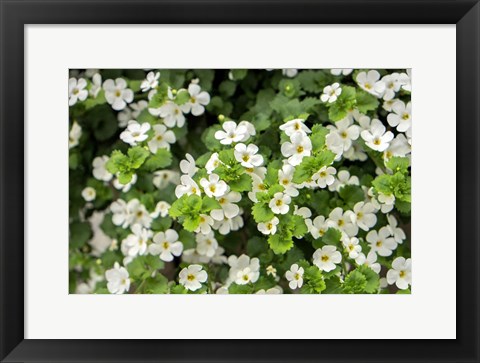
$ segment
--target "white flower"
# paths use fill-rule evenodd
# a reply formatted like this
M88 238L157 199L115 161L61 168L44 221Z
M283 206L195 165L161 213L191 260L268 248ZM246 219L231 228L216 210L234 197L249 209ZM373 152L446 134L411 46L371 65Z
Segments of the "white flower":
M229 218L225 216L223 220L219 221L215 219L213 226L214 229L218 230L219 234L226 235L231 232L229 231L234 231L238 230L243 227L243 221L242 217L239 215L232 218Z
M160 77L160 72L149 72L147 75L145 80L140 85L142 92L146 92L158 86L158 80Z
M206 171L207 169L207 174L210 174L222 163L219 158L219 154L216 152L214 153L213 153L207 162L205 166Z
M388 148L384 152L383 156L385 160L389 160L390 158L395 156L400 157L404 157L411 152L411 146L408 141L404 134L398 134L391 142Z
M170 144L175 143L176 139L175 135L172 131L167 129L165 125L158 124L153 126L155 133L152 139L148 142L148 146L151 152L154 154L156 153L158 149L164 148L165 149L170 150Z
M337 173L336 178L333 184L329 185L329 190L333 192L336 191L338 192L343 186L348 185L355 185L359 186L360 185L358 177L354 175L350 177L350 174L348 170L342 170Z
M397 257L392 264L392 269L389 270L386 275L388 284L392 285L395 283L398 288L403 290L408 289L408 286L411 285L411 258L406 259L403 257Z
M295 133L299 132L305 135L309 133L311 133L311 131L304 123L305 119L295 119L287 122L281 125L279 128L286 133L287 136L291 136Z
M94 188L90 187L85 187L87 188L84 188L81 194L85 201L89 202L94 200L96 197L96 191Z
M324 236L324 235L330 226L329 227L328 221L324 218L326 217L319 215L321 216L318 216L312 221L308 219L305 222L309 231L314 239L317 239Z
M303 277L304 271L303 267L299 267L298 264L293 264L290 269L289 271L286 271L285 276L286 278L289 282L289 287L293 290L299 288L301 288L303 284Z
M366 236L366 240L370 243L371 251L375 252L379 255L385 257L390 256L394 250L398 246L394 239L390 237L390 232L387 227L382 227L378 232L374 230L370 231Z
M291 137L291 142L286 142L281 145L281 152L284 157L288 157L288 162L293 166L299 165L302 161L303 157L311 155L312 145L311 141L309 137L305 136L301 133L294 133Z
M181 160L179 165L182 172L182 173L186 174L191 177L194 176L198 169L195 164L195 160L192 156L192 155L188 153L185 155L187 159Z
M273 218L273 219L265 223L259 223L257 226L258 230L262 233L266 235L272 234L270 235L276 234L277 228L276 226L279 224L279 219L276 217Z
M76 104L78 100L83 101L88 97L88 92L85 88L87 85L86 79L80 78L78 80L74 78L70 78L68 82L69 96L69 106L72 106Z
M125 108L127 104L133 102L134 94L132 90L127 88L127 84L125 80L121 78L117 78L114 82L112 79L107 79L103 84L103 88L105 91L105 97L108 103L111 105L114 110L119 111Z
M338 76L341 75L345 76L350 74L353 70L354 69L331 69L330 71L332 75Z
M105 275L107 282L107 287L109 292L113 294L122 294L129 291L130 285L130 281L128 271L123 267L119 266L118 262L115 262L113 269L107 270Z
M185 113L191 112L193 116L198 116L204 113L205 108L204 106L208 105L210 101L210 96L206 91L201 91L201 87L197 84L191 83L188 88L188 91L190 95L190 98L188 102L181 106L182 111Z
M195 231L197 233L201 232L203 234L208 234L211 232L211 228L214 224L214 220L209 216L205 214L200 214L199 216L200 220L199 225Z
M93 75L92 80L92 84L89 93L93 98L95 98L99 95L98 94L102 88L102 79L100 74L98 73L97 73Z
M283 186L284 188L284 193L287 194L292 197L295 197L299 195L298 189L296 184L292 183L293 175L295 170L294 167L286 163L282 167L282 169L278 171L278 176L279 184Z
M105 155L103 156L95 157L92 163L93 168L92 173L95 179L103 181L109 181L111 180L113 176L111 173L107 171L105 166L109 159L109 157Z
M159 201L156 205L154 212L150 214L152 218L158 218L158 216L165 217L168 215L169 210L171 206L170 204L164 201Z
M248 273L249 282L255 283L258 279L260 275L259 271L260 269L260 263L258 258L254 258L250 259L250 257L244 254L238 257L234 255L228 256L228 263L230 266L229 277L231 281L236 281L238 278L238 272L242 271L244 272L247 267L249 269ZM242 280L242 276L240 276L240 281Z
M387 116L387 120L390 126L395 127L397 131L401 132L405 132L410 129L412 123L411 112L411 102L408 102L406 106L403 101L399 100L394 103L392 107L393 113L391 113Z
M182 269L179 274L179 282L187 289L191 291L195 291L201 288L202 286L201 284L207 281L208 276L205 270L203 270L201 265L194 264Z
M276 277L277 272L276 268L275 268L271 265L270 265L266 267L266 272L267 276L269 275L273 277Z
M397 227L398 223L396 219L393 215L387 215L387 219L389 224L386 226L388 229L391 235L398 244L401 244L406 239L406 235L404 231L400 228Z
M393 73L383 77L382 80L385 84L385 91L383 95L383 99L386 101L393 99L395 97L395 93L399 91L402 84L399 77L400 75L397 73Z
M289 207L289 205L291 201L291 197L288 195L281 192L276 192L270 202L269 201L269 206L273 213L278 214L284 214L288 213Z
M210 258L214 256L217 248L219 247L218 243L214 236L214 234L211 230L211 232L207 234L197 233L196 236L196 243L197 241L196 251L199 255L204 256L206 256Z
M309 218L313 215L312 214L311 210L307 207L302 207L300 208L296 205L295 204L293 214L296 215L302 216L305 219Z
M175 102L171 101L167 101L167 102L157 109L149 108L149 113L154 116L158 116L162 118L164 123L167 127L171 128L176 126L180 128L184 126L185 122L185 117L180 107Z
M370 130L365 130L361 132L361 136L365 141L367 146L374 150L382 152L388 148L390 142L394 136L392 132L386 130L385 126L377 119L372 119Z
M140 125L137 121L133 120L129 120L127 128L120 134L120 139L126 143L130 144L131 146L135 146L139 142L145 141L148 137L147 133L150 129L150 124L146 122Z
M178 172L169 170L160 170L155 172L154 171L154 176L152 181L155 186L159 189L163 189L168 186L169 183L173 183L176 184L180 182L180 177Z
M411 69L406 69L406 73L401 73L399 76L399 81L400 81L402 85L402 89L411 92L412 87L411 84Z
M359 239L356 237L352 237L344 236L346 237L342 239L342 242L345 248L348 253L350 258L354 259L358 257L360 252L362 251L362 247L359 244Z
M344 232L349 236L356 236L358 232L358 228L351 220L351 214L354 212L348 211L343 212L342 208L338 207L330 211L328 222L329 226L336 228Z
M382 81L380 81L380 75L378 71L374 70L370 70L368 73L364 72L358 73L356 80L359 86L363 89L369 93L378 97L382 95L385 89L385 83Z
M79 140L82 134L82 129L80 125L75 121L74 121L72 125L72 127L69 133L69 149L70 149L78 145L79 144Z
M118 199L111 204L110 209L113 214L112 218L112 222L116 225L118 226L122 226L122 228L126 228L130 225L128 206L127 208L127 203L123 200L122 199Z
M319 171L312 176L312 180L316 181L317 185L321 188L325 188L330 185L334 183L335 179L333 175L336 173L336 168L332 167L323 166Z
M248 196L251 201L255 203L259 202L258 201L256 194L259 192L265 192L267 189L265 183L264 183L262 178L255 174L251 174L252 180L252 191L248 192Z
M220 221L226 218L233 218L237 216L240 212L240 208L235 204L241 200L241 194L237 192L232 191L220 197L217 197L217 201L218 201L222 209L215 209L211 211L211 215L214 220Z
M220 177L216 174L213 173L209 175L209 179L203 178L200 180L200 184L203 188L206 195L210 197L220 197L224 195L227 191L228 186L227 185L224 181L220 180Z
M340 87L339 83L336 82L331 85L327 86L323 89L323 93L320 98L321 98L321 101L327 103L325 102L331 103L335 102L340 95L342 91Z
M139 200L135 198L131 200L127 203L127 208L128 218L130 221L129 225L139 224L146 228L150 228L151 222L152 222L152 218L143 204L141 204Z
M376 209L372 203L358 202L354 207L353 212L355 213L350 214L352 222L356 224L360 228L365 231L367 231L371 228L375 226L377 219L375 212Z
M242 140L239 141L244 142L248 140L250 136L252 136L256 135L256 131L254 125L248 121L244 121L246 120L239 122L238 126L243 126L246 128L247 132Z
M336 122L334 126L329 124L328 128L333 131L337 133L343 145L343 151L347 151L351 148L353 140L357 140L360 134L360 127L356 125L353 125L353 121L348 118L343 119L343 120Z
M275 286L271 288L266 290L265 289L261 289L256 292L255 294L272 294L270 295L277 294L282 294L283 292L282 288L279 286Z
M216 131L214 136L216 140L220 140L220 143L224 145L229 145L235 142L235 143L241 141L245 138L245 135L248 135L247 127L238 125L233 121L227 121L223 123L222 127L224 131L220 130Z
M297 75L298 71L297 69L282 69L282 73L283 75L288 77L291 78L295 77Z
M366 257L365 254L361 253L359 255L355 260L355 262L359 265L365 265L370 268L375 272L378 274L379 272L380 274L381 266L377 261L377 255L374 251L370 251Z
M201 192L199 187L197 184L190 176L186 175L182 175L180 179L181 183L181 184L176 187L175 192L176 197L179 198L183 196L185 194L189 195L194 194L201 196Z
M113 185L116 189L120 190L125 193L129 191L130 190L132 185L134 185L137 181L138 178L136 174L133 174L130 181L126 184L121 184L118 178L118 175L115 176L117 176L113 181Z
M153 239L153 243L149 246L149 250L150 254L155 255L159 255L160 260L167 262L173 261L174 257L180 256L183 250L183 246L182 242L178 241L179 235L174 229L168 229L164 232L160 232L154 235Z
M252 144L246 145L242 143L237 143L239 144L235 145L234 154L236 160L241 163L241 165L247 168L252 168L256 166L259 166L263 164L263 157L260 155L256 155L259 149L256 145Z
M316 250L313 255L313 263L322 271L328 272L333 270L336 268L336 264L340 263L342 258L341 253L337 251L335 246L328 245Z
M251 267L247 267L243 269L238 271L237 270L237 275L235 281L236 284L240 285L244 285L249 283L253 280L256 275L256 273L249 268Z
M144 228L139 224L134 224L131 229L133 233L127 236L122 242L121 249L123 254L126 256L134 257L138 255L144 255L147 251L147 244L148 240L152 237L153 233L149 230Z

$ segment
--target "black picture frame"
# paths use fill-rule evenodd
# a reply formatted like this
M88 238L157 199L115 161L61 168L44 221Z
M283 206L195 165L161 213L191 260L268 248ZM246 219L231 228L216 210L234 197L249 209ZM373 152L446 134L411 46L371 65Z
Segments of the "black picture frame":
M258 0L197 0L148 0L132 1L110 0L47 0L0 0L1 29L0 120L1 155L0 162L0 255L1 259L0 326L0 361L6 362L213 362L480 362L479 329L479 220L480 182L479 178L480 66L480 6L477 0L409 0L405 1L369 0L282 0L278 1ZM299 340L288 343L278 340L24 340L24 180L24 73L24 25L29 24L71 24L200 24L227 23L246 24L456 24L457 60L456 130L457 195L457 340L351 340ZM268 321L258 328L264 330L268 339Z

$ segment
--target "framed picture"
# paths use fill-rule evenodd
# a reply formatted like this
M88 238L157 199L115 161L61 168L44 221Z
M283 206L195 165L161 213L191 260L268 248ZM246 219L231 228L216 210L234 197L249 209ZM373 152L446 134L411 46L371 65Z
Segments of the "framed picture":
M382 2L372 1L231 2L187 1L63 1L2 1L1 84L1 275L0 358L2 362L87 361L233 361L237 362L316 361L380 361L479 362L478 288L479 284L478 210L479 64L480 6L477 1Z

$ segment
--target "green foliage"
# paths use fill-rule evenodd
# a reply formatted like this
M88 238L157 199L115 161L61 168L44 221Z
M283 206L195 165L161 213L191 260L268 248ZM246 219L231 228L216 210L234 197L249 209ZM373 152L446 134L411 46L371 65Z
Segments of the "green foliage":
M136 170L140 168L145 161L149 155L149 151L144 148L140 146L136 146L129 149L127 155L124 155L120 150L114 150L109 160L106 165L108 171L113 174L118 174L118 178L121 184L125 184L129 183L132 177Z
M342 92L338 98L335 102L331 104L326 104L329 105L329 110L328 115L330 120L335 122L340 120L346 117L349 111L353 110L356 103L356 91L354 87L346 86L342 86Z
M317 266L311 266L306 268L304 274L304 282L301 288L301 293L306 294L319 294L326 289L326 284L323 276L321 272Z
M172 155L170 151L165 149L158 149L156 153L149 156L146 160L142 167L142 169L148 172L153 172L157 170L165 168L171 165L172 161Z
M323 150L314 156L304 157L300 165L297 166L294 173L293 180L294 183L299 184L311 179L312 176L324 166L327 166L334 162L335 154L328 150Z

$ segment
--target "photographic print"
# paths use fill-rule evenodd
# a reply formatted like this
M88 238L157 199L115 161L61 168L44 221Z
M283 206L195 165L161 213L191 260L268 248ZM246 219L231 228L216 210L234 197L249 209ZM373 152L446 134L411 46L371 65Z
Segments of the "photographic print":
M411 154L412 136L411 69L70 69L68 79L69 139L69 294L410 294L412 287L411 226Z

